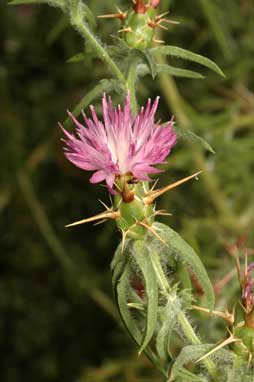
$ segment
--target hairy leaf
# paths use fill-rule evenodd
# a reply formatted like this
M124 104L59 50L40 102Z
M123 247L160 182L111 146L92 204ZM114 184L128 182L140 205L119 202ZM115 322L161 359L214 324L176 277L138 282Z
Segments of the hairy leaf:
M187 265L192 271L199 282L203 290L206 300L206 304L209 309L213 309L215 302L214 290L208 276L203 264L200 259L191 246L184 241L179 234L167 226L163 224L159 223L154 223L153 226L156 230L159 235L168 245L171 250L179 257L180 261Z
M172 356L169 352L169 346L172 333L173 329L177 322L177 318L178 310L176 307L175 301L173 299L169 299L166 305L161 312L160 316L161 326L158 332L156 339L156 349L160 358L163 360L167 360ZM175 300L177 298L175 291L172 292L175 293Z
M157 73L165 73L174 76L187 78L198 79L203 79L204 77L204 76L197 72L185 69L177 68L170 65L158 64L157 63L156 68Z
M13 0L9 2L8 5L14 5L31 4L47 4L51 6L63 8L64 6L64 1L62 0Z
M188 129L183 128L178 126L179 125L174 125L174 131L176 132L177 138L184 139L193 142L199 142L205 149L214 154L215 154L215 152L213 148L211 146L206 140Z
M150 50L144 50L142 52L145 58L151 73L153 79L154 79L157 73L157 64L156 64L154 56L148 51Z
M160 46L150 49L151 54L155 54L159 53L160 54L173 56L177 57L197 63L206 67L212 70L218 74L224 77L225 76L221 69L218 66L218 65L211 60L203 56L181 48L175 46L171 46L167 45L169 46Z
M128 299L127 292L130 287L129 280L130 282L130 277L131 273L129 264L127 264L117 284L117 302L120 314L124 324L130 335L139 346L141 346L143 339L143 335L135 320L131 314L128 305ZM155 364L157 364L156 357L155 355L149 347L144 348L144 352L151 361ZM166 375L165 371L160 367L158 367L162 373Z
M146 325L145 332L140 349L139 354L145 349L152 337L154 332L157 321L158 297L158 288L156 275L150 258L149 253L143 240L135 240L133 243L133 253L136 262L141 271L145 281L146 292L147 304Z
M183 348L178 356L175 361L172 367L169 381L178 380L177 377L182 377L184 372L190 373L190 372L186 370L184 366L190 363L196 363L194 362L203 356L211 350L215 346L212 344L202 344L198 345L188 345ZM220 366L224 365L221 370L214 370L215 373L218 374L218 380L225 381L225 377L227 377L227 375L234 362L235 358L234 353L224 349L220 349L218 352L220 362ZM195 374L191 373L189 377L194 376L197 378L197 382L199 377L195 372ZM215 357L214 355L211 357Z

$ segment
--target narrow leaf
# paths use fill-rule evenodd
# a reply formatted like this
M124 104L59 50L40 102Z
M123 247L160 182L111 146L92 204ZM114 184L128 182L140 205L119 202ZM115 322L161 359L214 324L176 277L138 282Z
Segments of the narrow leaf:
M206 301L206 306L210 309L214 309L215 299L214 292L213 288L203 264L200 259L191 246L184 241L179 234L167 226L163 224L159 223L154 223L153 226L159 234L164 241L168 244L170 250L172 250L180 260L182 262L190 268L199 282L203 290Z
M144 50L146 51L142 51L148 65L149 69L153 79L154 79L157 73L157 67L154 56L148 51L150 50Z
M145 332L139 352L140 353L145 349L152 337L156 326L157 320L158 298L158 288L156 275L153 266L147 249L143 240L135 240L133 244L133 250L136 262L141 271L145 281L147 304L146 325Z
M203 79L204 77L204 76L197 72L185 69L178 68L168 65L161 64L157 64L156 67L157 73L165 73L170 75L173 76L188 78L199 79Z
M10 0L12 1L8 2L8 5L15 5L32 4L48 4L55 7L60 7L60 8L64 7L64 4L62 0Z
M95 28L97 23L96 20L96 19L92 11L88 6L86 3L82 2L82 8L83 14L86 19L92 28Z
M187 129L174 125L174 131L175 131L178 138L180 138L194 142L198 142L206 149L210 152L214 154L215 154L215 152L214 150L208 142L203 138L191 131Z
M129 283L130 275L130 266L127 264L123 273L117 285L116 291L117 295L117 302L120 314L124 324L126 328L130 335L136 343L140 346L142 342L142 338L143 336L140 329L137 324L130 311L128 307L128 299L127 292L130 287ZM145 355L150 359L153 364L157 365L158 369L166 376L167 376L166 372L157 364L156 356L148 346L144 351Z
M111 271L112 275L112 285L115 299L116 295L117 285L122 275L129 256L129 246L130 240L127 239L125 243L125 248L123 253L122 242L119 244L115 252L112 260L110 266Z
M178 312L175 308L175 304L170 300L168 300L167 305L166 305L161 313L161 326L158 332L158 334L156 338L156 349L160 358L163 360L168 360L170 355L171 358L171 354L169 354L169 346L172 333L173 329L177 322L177 316Z
M66 62L69 63L74 63L84 61L86 58L87 57L85 52L80 52L82 53L78 53L69 58Z
M183 288L191 291L192 289L192 285L189 273L186 266L182 263L178 263L177 266L176 273L177 271L178 279L180 280L182 287Z
M222 71L218 66L218 65L211 60L203 56L184 49L175 46L171 46L170 45L166 46L161 46L155 47L151 49L150 50L151 53L155 54L159 53L160 54L173 56L177 57L197 63L206 67L212 70L218 74L224 77L225 77L224 73Z
M8 1L8 5L14 5L31 4L48 3L48 1L47 0L13 0L9 2Z
M183 348L178 356L175 361L171 370L170 378L169 381L173 381L178 377L182 377L184 373L189 373L184 367L184 365L186 365L191 362L193 362L212 348L213 345L208 344L202 345L188 345ZM189 377L194 376L199 380L197 375L195 375L191 373ZM187 375L184 376L187 378ZM189 380L191 379L186 379Z
M207 382L207 378L205 377L199 376L196 374L194 374L187 370L183 368L181 368L178 370L177 377L179 377L179 381L190 382ZM177 380L178 382L178 379Z
M186 379L191 377L195 375L186 370L184 366L190 363L194 362L201 357L211 350L214 346L214 344L201 344L199 345L188 345L183 348L176 359L172 367L169 381L173 381L179 377L183 377L184 374L187 373L185 376L186 380L197 381L202 377L195 374L196 379ZM220 362L220 369L224 371L227 376L228 373L228 365L233 364L235 357L233 352L223 349L218 351ZM219 379L224 381L223 376L220 374L221 379ZM223 364L227 366L227 368L223 368ZM216 368L214 371L215 375L217 374Z

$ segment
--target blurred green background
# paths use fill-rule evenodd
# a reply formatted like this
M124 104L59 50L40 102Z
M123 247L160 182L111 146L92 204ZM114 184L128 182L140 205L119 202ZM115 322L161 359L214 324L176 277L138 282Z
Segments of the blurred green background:
M99 226L84 225L74 229L63 228L68 223L100 212L102 208L97 199L109 202L106 188L89 184L89 174L74 167L64 158L57 121L65 121L67 108L73 109L78 101L102 79L109 76L105 65L88 54L85 62L67 63L68 59L83 49L83 42L59 11L45 5L8 7L5 0L0 1L0 139L1 143L0 216L1 231L0 316L1 382L109 382L159 381L161 377L143 357L138 358L136 348L121 326L112 298L109 264L120 237L111 221ZM161 220L178 231L199 253L216 288L218 308L230 307L239 290L230 249L236 243L253 255L254 225L254 5L253 0L193 0L171 1L161 0L160 11L171 10L170 18L181 22L179 26L170 26L169 31L162 36L167 44L180 46L213 59L227 75L225 79L200 67L200 72L206 76L205 80L173 79L165 75L152 80L147 76L139 87L138 95L141 105L147 97L162 96L157 117L167 121L173 112L178 126L191 130L207 140L215 150L215 155L208 152L195 141L180 139L169 159L168 171L160 177L161 186L201 169L205 171L198 181L186 184L161 198L158 207L166 209L174 215ZM225 336L224 325L219 321L198 315L200 330L207 342L220 340ZM128 7L129 1L107 1L91 0L86 2L96 15L114 12L116 4L124 10ZM102 40L110 44L119 26L117 21L99 20L96 31ZM196 65L185 63L184 68L199 69ZM172 59L172 64L181 65L180 60Z

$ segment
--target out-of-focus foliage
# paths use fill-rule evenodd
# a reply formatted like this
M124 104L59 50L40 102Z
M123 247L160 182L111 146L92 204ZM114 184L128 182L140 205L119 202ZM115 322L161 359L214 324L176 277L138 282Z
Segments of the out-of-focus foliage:
M107 190L88 184L88 174L71 166L63 156L57 122L65 120L67 108L73 109L83 96L95 86L108 72L105 65L88 53L85 61L67 63L68 59L82 51L83 41L68 25L66 20L59 11L45 5L9 7L2 1L0 5L0 91L1 181L0 196L1 230L0 318L1 380L5 382L34 381L38 382L65 381L99 382L108 381L156 381L159 377L145 358L138 359L135 346L119 326L119 320L112 298L109 264L119 239L112 222L97 226L89 225L67 230L63 226L72 221L100 212L99 198L107 202ZM254 6L252 0L219 0L171 1L161 0L161 12L171 9L171 18L182 22L177 26L170 26L163 38L168 45L176 45L210 58L220 66L226 75L226 79L202 68L205 80L179 79L175 80L163 73L153 81L146 76L138 92L140 104L149 96L161 95L160 113L163 120L168 119L173 112L178 126L199 135L209 142L217 154L206 151L194 141L180 139L169 160L168 171L161 176L161 185L197 170L205 170L199 181L184 185L162 198L159 207L169 210L174 216L162 220L182 234L201 256L216 287L218 307L223 311L239 293L230 246L237 241L241 247L253 248L254 230L254 203L253 198L254 180L254 72ZM222 339L224 324L217 319L208 320L204 317L204 325L199 325L208 343ZM119 27L117 20L98 20L96 28L101 40L110 44ZM87 1L94 14L113 13L115 2ZM174 66L182 65L180 59L162 56L160 64L170 63ZM116 4L126 10L128 4L127 0ZM196 70L198 65L189 63L188 69Z

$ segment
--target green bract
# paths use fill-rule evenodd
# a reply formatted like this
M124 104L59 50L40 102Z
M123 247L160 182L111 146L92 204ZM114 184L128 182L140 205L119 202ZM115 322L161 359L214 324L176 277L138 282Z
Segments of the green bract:
M127 43L131 48L135 48L143 50L148 48L151 46L154 35L154 29L151 25L151 21L155 16L156 12L153 8L149 8L145 13L136 13L133 11L130 12L126 19L124 27L126 28L126 32L124 32L124 38Z
M141 223L144 222L150 224L154 221L153 212L153 206L145 204L144 199L146 192L147 192L145 183L138 183L133 185L125 184L125 189L123 193L124 197L119 194L115 196L115 205L116 209L120 212L120 218L116 220L116 224L119 229L128 237L132 238L139 239L143 238L147 230ZM128 197L133 200L127 201L123 200Z
M238 355L248 359L249 353L253 354L254 350L254 328L250 328L245 326L237 328L236 328L234 332L236 337L240 339L243 342L238 342L234 343L233 347L233 351Z

